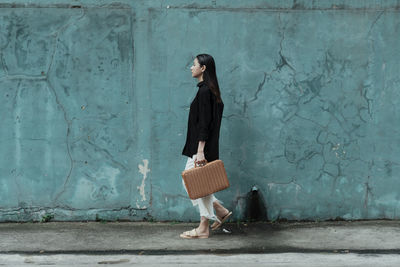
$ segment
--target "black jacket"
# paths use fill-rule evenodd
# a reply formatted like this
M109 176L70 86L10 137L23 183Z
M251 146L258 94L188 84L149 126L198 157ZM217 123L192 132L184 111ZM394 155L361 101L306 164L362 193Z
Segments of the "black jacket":
M190 106L188 122L187 136L186 141L182 154L191 157L197 153L198 145L199 141L205 141L204 154L208 162L210 162L219 158L219 135L222 116L224 105L223 103L217 103L216 97L209 88L204 81L197 84L199 88L195 97Z

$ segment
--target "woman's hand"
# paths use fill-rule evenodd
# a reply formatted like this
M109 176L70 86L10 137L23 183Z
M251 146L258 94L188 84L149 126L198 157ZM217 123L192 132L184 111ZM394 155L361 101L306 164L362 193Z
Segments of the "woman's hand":
M206 164L206 160L204 154L204 152L202 152L198 151L196 155L196 164L198 164L198 166L204 166Z
M204 154L205 141L199 141L198 149L197 151L196 158L196 162L204 162L205 165L206 160ZM202 166L201 164L200 166Z
M201 161L205 160L204 152L197 152L196 157L196 161Z

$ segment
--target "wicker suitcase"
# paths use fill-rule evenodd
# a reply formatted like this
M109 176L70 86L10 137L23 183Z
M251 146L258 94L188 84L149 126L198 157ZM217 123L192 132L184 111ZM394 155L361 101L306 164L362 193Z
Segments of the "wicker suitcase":
M196 199L201 198L214 193L225 189L229 187L229 183L225 169L222 160L215 160L208 163L201 167L197 167L183 171L182 176L190 199Z

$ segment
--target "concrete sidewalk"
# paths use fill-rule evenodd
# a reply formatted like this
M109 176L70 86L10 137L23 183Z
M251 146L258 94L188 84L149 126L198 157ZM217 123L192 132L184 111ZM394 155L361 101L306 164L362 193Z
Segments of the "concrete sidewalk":
M179 234L196 226L196 223L109 222L59 222L37 223L0 223L0 253L71 253L94 254L104 253L173 254L216 253L269 253L292 252L325 252L338 253L342 252L375 253L400 253L400 221L384 221L325 222L313 223L309 222L295 223L278 223L224 224L222 229L212 233L208 239L189 240L179 238Z

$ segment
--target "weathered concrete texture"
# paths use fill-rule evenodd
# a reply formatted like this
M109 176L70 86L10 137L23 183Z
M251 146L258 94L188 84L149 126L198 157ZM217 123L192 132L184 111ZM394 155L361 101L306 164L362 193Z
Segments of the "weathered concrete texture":
M234 219L243 219L246 212L246 195L255 184L264 198L269 219L326 219L340 217L347 219L399 218L399 187L397 182L400 169L399 80L400 56L400 9L397 1L287 1L253 1L249 3L232 3L228 1L206 1L200 4L185 0L163 1L85 1L81 2L45 1L30 2L15 0L0 4L0 112L3 116L3 125L0 129L0 221L14 220L18 221L39 220L46 214L53 214L55 220L92 220L96 218L115 219L198 220L198 213L185 194L179 177L186 160L181 154L184 142L189 105L196 92L196 81L191 79L189 66L197 53L210 53L215 57L225 108L221 132L220 156L227 168L231 188L216 195L234 212Z
M226 255L217 255L209 254L205 257L203 254L195 255L106 255L55 254L34 255L10 254L0 255L0 260L4 265L13 267L28 266L28 264L43 265L51 265L84 267L99 264L118 264L118 266L128 266L133 264L137 266L155 267L194 266L201 267L216 266L223 267L221 266L239 267L243 266L252 267L266 266L283 267L318 267L322 266L337 267L347 266L358 267L373 267L378 266L387 267L398 266L400 263L400 258L395 254L358 254L350 253L346 254L312 253L270 253L266 254L248 254Z
M138 164L134 165L135 130L133 126L135 109L132 87L133 51L132 12L130 8L63 9L45 8L2 8L0 15L2 30L2 83L1 113L5 115L0 132L2 142L0 199L2 220L22 220L39 219L45 212L54 213L61 219L94 219L96 211L118 209L112 217L129 217L135 215L135 210L147 206L148 192L137 190L141 185L144 177L138 170ZM147 169L148 160L143 160L142 165Z
M151 79L153 110L159 123L153 128L155 140L153 150L162 149L153 156L153 162L158 163L157 154L162 161L169 142L178 145L186 130L183 123L180 131L170 127L184 121L193 92L183 93L191 85L180 75L185 72L181 57L187 57L185 68L189 67L192 54L203 51L215 55L225 106L225 113L221 137L221 157L226 163L232 185L229 191L218 194L236 214L239 219L246 209L245 195L256 184L265 197L270 219L283 218L295 219L316 218L324 219L342 217L346 219L363 218L398 218L398 187L396 182L399 169L399 126L398 89L399 50L395 47L400 47L398 12L373 11L361 12L328 10L292 12L253 10L203 9L190 8L158 10L150 10L152 47L149 61L153 64L160 62L155 71L161 79ZM161 198L161 194L154 194L153 208L158 206L163 218L168 218L179 202ZM162 177L165 169L153 168L153 176ZM159 186L172 195L177 195L181 190ZM159 94L168 94L168 101L154 102ZM165 183L164 179L156 179L152 184ZM179 107L181 111L176 114L175 107Z
M400 253L400 242L399 223L395 221L359 221L355 222L288 223L275 224L269 223L237 224L224 224L223 228L211 233L208 239L183 239L179 237L180 233L190 230L197 225L193 223L169 223L117 222L105 223L95 222L83 223L79 222L21 223L0 223L0 254L9 253L78 253L82 254L103 253L121 253L160 254L237 253L308 252L323 252L334 253L347 252L370 253Z

